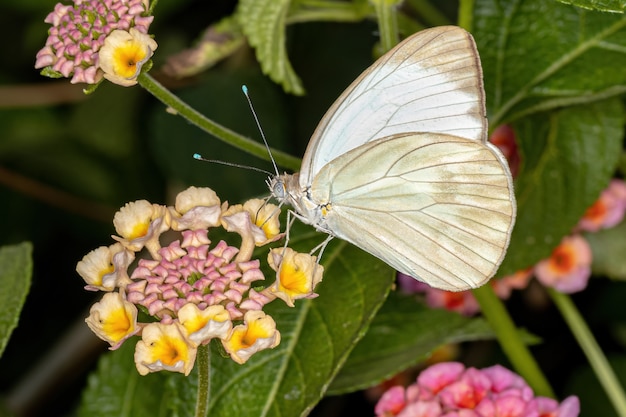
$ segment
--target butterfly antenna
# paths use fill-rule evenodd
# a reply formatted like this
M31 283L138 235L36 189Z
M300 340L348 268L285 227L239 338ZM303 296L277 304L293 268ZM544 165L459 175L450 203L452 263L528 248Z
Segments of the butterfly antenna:
M228 166L246 169L263 173L270 176L273 175L271 172L255 167L228 162L219 160L207 159L203 158L200 154L196 153L193 156L194 159L202 161L207 162L215 163Z
M273 157L269 146L262 128L258 119L258 117L248 93L248 89L246 85L242 85L242 90L248 102L250 108L265 146L275 171L275 173L278 177L279 173L277 166Z

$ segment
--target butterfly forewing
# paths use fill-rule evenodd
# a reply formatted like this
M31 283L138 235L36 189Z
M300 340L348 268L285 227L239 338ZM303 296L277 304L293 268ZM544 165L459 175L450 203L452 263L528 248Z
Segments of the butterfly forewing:
M478 141L486 141L486 125L482 74L477 51L472 37L461 28L446 26L422 31L407 39L385 55L369 68L347 88L328 111L312 137L304 157L300 177L300 186L306 188L324 165L339 156L363 144L376 139L406 132L433 132L450 134Z
M312 200L316 202L331 202L323 226L332 231L335 235L360 247L383 260L396 269L438 288L457 291L480 286L494 274L505 253L515 215L512 184L509 173L499 153L489 145L461 137L432 133L409 133L372 141L340 156L322 168L314 180L311 189Z

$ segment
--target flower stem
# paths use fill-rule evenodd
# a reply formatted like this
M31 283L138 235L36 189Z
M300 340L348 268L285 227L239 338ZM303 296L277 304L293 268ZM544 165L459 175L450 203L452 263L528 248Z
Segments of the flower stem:
M460 0L458 18L458 25L463 28L469 32L471 32L473 28L473 13L475 4L475 0Z
M210 365L209 354L210 352L209 345L202 345L198 347L196 359L196 366L198 369L198 389L196 407L194 417L206 417L207 415L209 399L210 379Z
M508 312L501 301L495 294L491 285L485 285L472 291L480 306L482 312L496 335L501 347L509 360L515 369L526 381L532 388L536 395L545 396L555 398L553 391L547 380L541 371L534 358L521 338L519 333Z
M146 73L141 73L138 78L139 84L168 107L172 109L179 115L208 133L221 140L235 147L262 159L266 160L270 160L267 150L262 143L254 141L235 132L209 119L181 100L148 74ZM300 159L280 151L271 148L271 154L279 166L296 171L300 168Z
M397 9L399 2L398 0L374 0L373 2L377 17L381 42L381 48L383 52L386 52L393 48L399 41L398 35L397 14Z
M622 387L607 359L600 348L587 325L569 296L548 288L548 293L564 318L586 356L591 366L618 414L621 417L626 417L626 396Z
M420 20L426 22L427 26L440 26L447 25L451 24L448 18L435 6L428 0L410 0L406 2L410 4L411 8L419 12Z

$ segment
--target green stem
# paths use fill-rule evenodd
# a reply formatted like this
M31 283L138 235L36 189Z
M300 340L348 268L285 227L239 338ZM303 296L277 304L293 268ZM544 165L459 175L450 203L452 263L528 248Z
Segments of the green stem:
M210 381L210 367L209 354L210 352L209 345L201 345L197 351L196 361L195 365L198 369L198 388L196 408L194 416L197 417L207 417L209 399Z
M514 323L500 299L496 296L491 285L485 285L472 291L480 306L483 314L495 333L501 347L509 360L515 369L526 381L537 395L556 398L551 387L522 339Z
M548 289L549 294L574 335L586 356L591 366L617 412L620 417L626 417L626 396L622 387L607 359L598 345L590 330L571 299L566 295L558 292L552 289Z
M416 10L419 14L421 20L426 22L428 26L442 26L451 24L448 18L442 13L434 6L433 6L429 0L410 0L406 3L410 4L411 8Z
M398 0L374 0L373 2L377 17L380 36L382 53L386 52L393 48L399 41L398 35L397 14Z
M269 160L270 158L264 144L254 141L239 134L209 119L181 100L148 74L143 72L138 78L139 84L168 107L172 109L179 115L208 133L221 140L235 147L251 154L265 160ZM271 149L271 153L277 164L280 166L296 171L300 168L300 159L275 149Z
M469 32L471 32L473 28L473 13L475 4L475 0L460 0L459 8L458 25L463 28Z
M323 0L303 0L298 2L290 11L287 21L288 24L317 21L354 22L360 21L372 13L372 8L368 3L342 2Z

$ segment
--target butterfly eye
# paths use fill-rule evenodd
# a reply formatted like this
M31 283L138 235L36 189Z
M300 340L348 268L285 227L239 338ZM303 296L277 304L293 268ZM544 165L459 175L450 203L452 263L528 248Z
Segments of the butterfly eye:
M271 190L274 197L279 200L283 200L284 199L286 194L285 191L285 185L283 180L278 178L274 178L271 185Z

